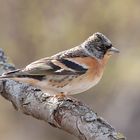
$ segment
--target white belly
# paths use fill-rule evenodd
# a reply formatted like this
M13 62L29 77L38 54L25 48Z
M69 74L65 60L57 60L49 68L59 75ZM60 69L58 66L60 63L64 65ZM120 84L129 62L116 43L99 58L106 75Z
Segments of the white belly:
M48 83L44 81L45 82L39 82L38 85L40 87L43 89L44 89L44 91L52 95L59 94L59 93L63 93L67 95L71 95L80 93L86 91L97 84L100 81L101 77L102 76L97 76L99 77L94 77L94 79L90 81L84 79L86 78L82 77L79 77L71 81L70 83L63 87L58 87L60 88L53 86L49 85Z
M86 91L94 86L100 81L101 77L98 77L96 78L92 81L79 80L76 84L76 82L70 84L63 88L65 89L62 90L67 91L68 91L68 93L69 95L76 94Z

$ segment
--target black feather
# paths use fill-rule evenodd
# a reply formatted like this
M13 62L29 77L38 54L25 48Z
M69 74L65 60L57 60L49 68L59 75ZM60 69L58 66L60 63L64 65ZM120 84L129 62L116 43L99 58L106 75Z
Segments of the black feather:
M45 79L46 76L44 75L19 75L16 77L23 78L30 78L35 79L41 81L44 79Z
M56 71L61 69L62 68L56 65L50 61L51 62L49 62L46 64L52 67L53 71Z
M76 71L85 72L87 71L87 69L83 67L78 64L75 64L77 63L64 59L59 60L60 62L67 66L67 67Z

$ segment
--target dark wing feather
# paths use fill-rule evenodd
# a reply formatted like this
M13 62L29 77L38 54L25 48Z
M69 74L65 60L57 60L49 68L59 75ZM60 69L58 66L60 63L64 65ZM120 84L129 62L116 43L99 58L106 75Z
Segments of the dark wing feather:
M64 59L55 60L58 64L53 62L55 61L53 60L55 59L43 58L45 59L42 59L32 63L26 67L23 71L32 75L46 75L50 74L63 75L70 75L83 74L88 70L79 65L75 63L68 60ZM61 67L59 64L60 63L62 63ZM67 70L66 68L67 66ZM64 66L66 67L63 67Z
M87 70L80 65L66 59L69 58L82 57L86 57L88 56L83 50L81 46L77 46L77 47L67 50L64 51L52 56L53 57L47 57L34 62L27 66L23 71L24 71L31 74L40 75L54 74L65 75L69 75L82 74L86 72ZM63 64L61 65L53 62L55 61L59 61L58 62ZM62 66L64 65L65 67ZM66 68L67 66L67 70Z
M82 66L76 63L66 59L63 59L59 60L60 62L69 68L75 71L80 72L88 70L86 69Z

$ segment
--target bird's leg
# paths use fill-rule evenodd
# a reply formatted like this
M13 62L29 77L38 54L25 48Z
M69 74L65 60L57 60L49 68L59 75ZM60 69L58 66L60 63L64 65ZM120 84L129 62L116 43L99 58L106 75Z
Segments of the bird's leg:
M56 94L55 97L60 99L64 99L66 96L63 92L59 92L61 93Z

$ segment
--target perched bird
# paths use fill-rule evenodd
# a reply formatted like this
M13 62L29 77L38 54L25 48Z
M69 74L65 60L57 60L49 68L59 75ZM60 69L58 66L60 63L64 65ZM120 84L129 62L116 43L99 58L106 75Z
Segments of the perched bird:
M91 36L80 45L77 46L71 49L63 51L57 54L50 57L47 57L34 62L28 65L23 69L18 69L14 71L11 71L3 74L0 78L9 78L14 80L28 83L34 86L36 86L40 88L51 95L63 94L64 95L70 95L80 93L85 91L96 85L100 80L103 74L104 68L110 56L114 53L119 53L118 49L114 48L112 45L111 41L105 36L101 33L97 32Z

